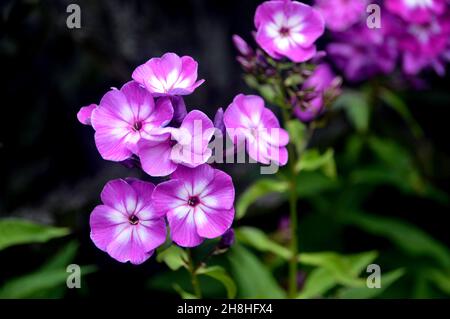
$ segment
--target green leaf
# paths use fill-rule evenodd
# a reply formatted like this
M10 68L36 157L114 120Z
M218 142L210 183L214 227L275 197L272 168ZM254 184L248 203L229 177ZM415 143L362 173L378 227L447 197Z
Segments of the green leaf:
M434 259L446 269L450 268L450 253L447 247L424 232L415 226L404 221L391 218L355 212L347 214L344 218L346 223L356 226L374 235L384 237L390 240L405 252L413 256L426 256Z
M187 263L185 262L189 259L188 258L186 251L179 247L180 246L173 245L163 251L158 253L157 257L157 261L166 263L168 267L172 270L176 270L180 268L181 267L187 267Z
M236 239L240 242L250 246L260 251L266 252L270 252L279 256L287 260L292 256L291 252L285 247L280 245L269 238L267 236L264 232L256 228L250 227L240 227L235 230Z
M229 275L228 274L225 269L219 266L210 266L212 267L202 268L198 269L197 274L201 275L205 275L213 278L219 281L225 286L227 292L227 296L230 300L231 299L235 298L237 290L236 285Z
M350 121L356 129L360 132L367 132L369 125L370 111L367 94L360 92L347 90L338 98L334 104L336 108L344 109Z
M0 289L0 298L30 298L39 297L50 295L56 295L51 292L56 292L59 296L59 289L63 292L67 289L65 284L69 273L67 273L66 267L72 262L76 255L77 250L79 246L78 242L72 241L66 245L47 262L36 271L32 273L9 280ZM85 266L81 268L81 275L86 275L95 271L96 270L96 266Z
M321 194L327 191L336 190L339 188L339 182L326 176L320 172L311 172L303 171L298 174L297 183L297 192L300 198L304 198L311 197Z
M362 279L358 278L358 273L359 275L361 264L363 267L365 262L369 261L368 263L375 257L374 252L364 253L346 256L344 256L334 252L321 252L317 253L303 253L299 255L299 262L303 264L321 267L328 270L334 277L338 283L348 286L355 287L361 286L366 283Z
M402 269L398 269L381 275L381 287L379 288L358 287L356 288L345 288L341 289L338 293L338 298L349 299L367 299L376 297L382 294L385 290L402 276L406 272Z
M16 245L34 243L43 243L52 239L68 235L70 231L66 228L61 228L37 224L29 221L18 219L2 219L0 222L0 250L4 249L11 246Z
M174 283L173 288L173 289L180 295L182 299L199 299L196 296L188 292L187 292L182 288L179 285L175 284Z
M319 267L315 269L308 275L306 280L304 286L299 294L298 293L297 299L315 298L324 296L325 293L337 285L338 283L334 276L332 272L327 269Z
M426 277L434 284L445 293L449 295L450 295L450 271L448 270L446 271L438 269L433 268L431 269L427 269L426 273Z
M285 193L288 189L288 183L280 180L270 179L260 179L253 184L241 195L236 204L236 218L239 219L243 217L246 213L248 207L258 199L271 193Z
M238 287L239 297L242 298L271 298L280 299L285 297L283 290L278 285L276 281L264 264L259 261L257 257L248 250L239 244L234 244L227 255L231 266L231 271Z
M413 134L417 137L423 136L423 132L422 129L410 112L408 107L402 99L392 91L391 91L386 88L382 88L379 93L379 97L386 103L386 105L390 107L400 115L409 126Z
M325 175L331 178L336 177L336 165L334 159L334 153L333 149L329 149L321 155L318 149L309 149L302 154L296 166L296 171L312 171L320 169L324 172Z

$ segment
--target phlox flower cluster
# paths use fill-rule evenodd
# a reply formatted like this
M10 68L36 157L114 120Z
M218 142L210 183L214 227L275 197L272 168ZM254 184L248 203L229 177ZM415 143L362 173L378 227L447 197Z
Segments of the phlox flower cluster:
M132 80L126 83L119 89L113 88L103 96L98 105L92 104L81 108L77 116L81 123L92 126L95 131L94 138L99 153L105 160L128 163L135 160L146 174L157 177L169 176L169 180L156 184L136 179L117 179L108 182L101 193L102 204L96 207L90 215L91 238L96 246L118 261L139 264L148 259L157 247L164 243L168 232L172 241L181 247L193 247L201 244L204 240L218 237L230 230L234 217L234 203L235 193L232 177L207 163L213 154L209 144L216 133L229 132L234 142L236 135L244 141L250 157L266 165L271 161L283 166L287 161L286 145L289 139L287 132L280 128L277 118L265 105L261 97L238 95L226 110L219 109L213 122L200 110L188 111L183 97L194 92L205 80L197 80L198 63L190 56L180 57L174 53L166 53L162 57L152 58L132 72ZM268 129L276 131L276 138L266 133Z

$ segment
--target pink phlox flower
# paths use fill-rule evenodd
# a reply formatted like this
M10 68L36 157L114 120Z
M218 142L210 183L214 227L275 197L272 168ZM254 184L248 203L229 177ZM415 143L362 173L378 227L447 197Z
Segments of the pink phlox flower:
M205 81L203 80L197 81L197 74L198 64L192 57L186 56L180 57L174 53L167 53L159 58L152 58L142 65L138 66L134 71L132 75L133 79L142 85L155 96L174 95L186 95L190 94Z
M165 242L166 236L166 228L164 218L164 213L155 210L152 201L152 194L155 186L151 183L133 179L126 181L122 179L117 179L108 182L101 193L101 197L103 204L96 207L90 215L91 239L98 248L106 252L115 259L121 262L125 262L129 261L133 264L140 264L147 260L153 253L156 248Z
M153 193L153 200L156 210L161 214L167 214L167 218L170 228L170 235L173 241L182 247L193 247L202 243L205 238L216 238L225 233L231 226L234 216L234 202L235 192L231 177L227 174L206 164L193 168L179 166L171 176L171 180L158 184Z

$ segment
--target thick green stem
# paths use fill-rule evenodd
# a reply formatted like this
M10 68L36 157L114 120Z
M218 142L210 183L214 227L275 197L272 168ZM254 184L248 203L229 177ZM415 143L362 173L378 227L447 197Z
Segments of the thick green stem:
M198 279L197 273L197 268L194 263L192 256L191 250L188 249L188 270L191 276L191 282L193 287L194 293L195 296L201 300L202 296L200 285Z

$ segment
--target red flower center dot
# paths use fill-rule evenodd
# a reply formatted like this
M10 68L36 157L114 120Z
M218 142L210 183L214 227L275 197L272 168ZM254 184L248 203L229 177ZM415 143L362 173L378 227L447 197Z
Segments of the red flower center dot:
M200 203L200 201L198 197L196 196L191 196L188 200L188 205L193 206L195 206Z
M129 218L129 220L130 224L135 225L139 223L139 218L135 215L131 215Z
M289 36L290 32L290 29L286 27L281 27L279 30L279 32L283 37L288 36Z
M135 131L139 131L142 127L142 122L138 121L134 123L133 128Z

